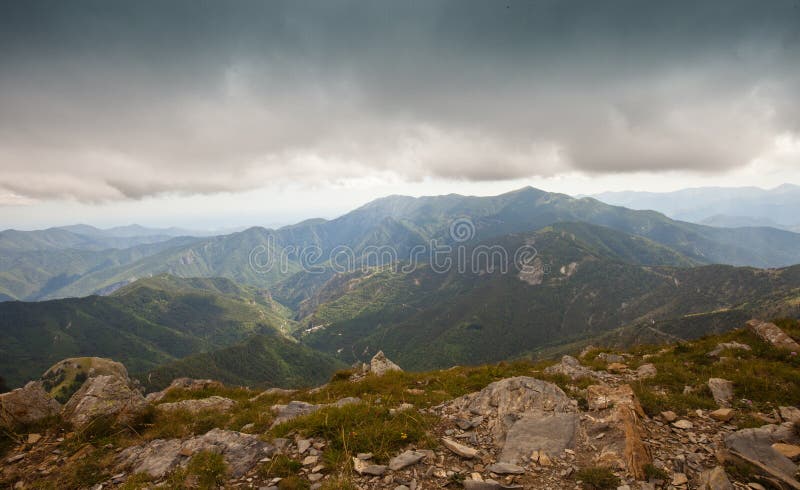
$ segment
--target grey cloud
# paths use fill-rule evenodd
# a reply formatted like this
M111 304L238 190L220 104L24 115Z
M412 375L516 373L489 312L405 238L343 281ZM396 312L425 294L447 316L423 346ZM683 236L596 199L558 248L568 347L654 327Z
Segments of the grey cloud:
M26 198L70 197L85 200L137 198L158 193L202 193L256 188L269 183L322 181L390 173L412 181L430 177L476 180L499 180L576 171L594 173L675 170L721 171L743 165L771 150L775 136L800 130L800 67L800 1L638 2L517 1L423 1L403 2L35 2L5 3L0 15L0 189Z

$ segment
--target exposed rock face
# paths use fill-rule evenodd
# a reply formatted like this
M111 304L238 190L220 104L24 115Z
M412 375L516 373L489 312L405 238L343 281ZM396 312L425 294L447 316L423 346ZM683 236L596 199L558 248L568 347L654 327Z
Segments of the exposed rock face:
M789 350L800 353L800 345L773 323L765 322L755 319L747 321L747 327L752 331L760 338L764 341L769 343L775 347L781 349Z
M743 429L729 435L725 439L725 445L732 454L758 467L772 476L779 479L791 488L800 490L800 482L794 478L798 467L791 460L772 447L775 443L783 443L794 444L800 441L800 437L795 431L792 423L785 423L781 425L768 425L760 428L750 429Z
M157 392L151 393L146 396L147 402L156 403L162 400L170 390L179 389L194 391L211 388L222 388L223 384L218 381L207 379L199 379L185 378L176 378L168 387L163 390Z
M587 397L590 410L606 410L611 409L608 417L591 424L600 426L607 425L613 429L606 446L600 452L598 459L601 464L625 467L632 476L638 479L643 479L645 475L644 467L652 462L649 449L644 441L645 433L642 421L646 416L631 387L627 385L612 387L605 385L594 385L587 388ZM590 426L587 430L594 429Z
M206 410L213 410L225 412L231 409L237 402L228 398L217 396L207 397L209 398L187 400L171 403L158 404L157 408L162 411L169 412L180 410L185 410L191 413L197 413Z
M596 377L597 373L589 368L582 365L580 363L576 358L568 355L564 355L559 363L548 367L543 371L548 374L560 374L568 376L573 380L584 377Z
M452 401L447 410L460 414L457 419L466 419L476 415L484 418L495 445L502 450L499 458L501 462L516 464L536 451L542 451L560 454L564 449L573 447L579 422L574 403L556 385L530 377L516 377L494 382L479 392L466 395ZM449 446L452 451L457 450Z
M147 404L143 396L137 391L130 388L126 381L115 375L103 375L88 379L83 385L70 399L63 408L64 417L79 428L84 426L99 416L107 416L114 417L116 421L121 422L127 421L143 410Z
M184 440L175 439L169 440L154 440L144 445L127 448L118 455L118 469L132 474L145 473L156 479L161 478L179 466L185 465L194 453L208 451L222 454L234 478L238 478L254 467L259 460L270 455L275 451L274 447L260 440L257 436L219 429L214 429L205 434Z
M542 415L524 416L515 422L508 430L499 460L502 462L517 463L530 456L533 451L541 451L551 456L561 455L565 449L572 449L575 445L575 440L579 425L580 419L577 413L556 413L548 415Z
M23 387L0 395L0 427L11 428L36 422L44 418L58 414L61 408L60 404L49 395L42 387L41 382L30 382Z
M390 360L384 355L383 351L379 351L370 361L369 370L373 375L381 376L390 371L402 371L402 369L396 364Z
M41 379L45 391L62 401L67 401L84 383L86 379L104 375L115 376L129 384L130 382L127 371L124 365L111 359L95 357L66 358L52 366L42 375Z
M732 382L721 378L710 378L708 381L708 386L716 403L723 408L729 408L734 395Z

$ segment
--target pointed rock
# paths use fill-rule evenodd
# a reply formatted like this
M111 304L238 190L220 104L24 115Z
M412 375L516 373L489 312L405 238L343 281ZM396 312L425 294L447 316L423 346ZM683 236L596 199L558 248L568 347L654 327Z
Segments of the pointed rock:
M379 376L381 376L390 371L403 371L400 367L386 357L383 351L379 351L370 361L370 373Z

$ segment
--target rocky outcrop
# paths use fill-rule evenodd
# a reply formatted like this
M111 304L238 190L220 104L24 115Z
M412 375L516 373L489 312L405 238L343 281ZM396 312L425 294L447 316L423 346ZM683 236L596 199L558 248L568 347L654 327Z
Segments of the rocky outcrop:
M150 393L146 396L147 401L153 403L157 403L163 399L170 390L179 389L190 391L197 391L212 388L223 388L223 384L221 382L209 379L194 379L185 377L175 379L168 387L161 391Z
M548 367L543 371L547 374L564 375L569 377L574 380L586 377L592 378L598 375L591 369L582 365L576 358L568 355L564 355L559 363Z
M765 322L755 319L753 319L747 322L747 327L761 339L766 342L777 348L800 353L800 345L773 323Z
M131 473L145 473L155 479L161 478L178 467L186 465L193 454L203 451L211 451L222 455L230 470L232 477L238 478L255 466L262 458L270 456L275 451L275 447L262 441L256 436L228 430L214 429L205 434L187 439L154 440L143 445L127 448L120 453L117 460L117 469Z
M495 382L478 392L466 395L452 401L446 408L454 419L468 419L475 416L483 417L496 447L501 449L500 462L515 464L539 450L560 454L563 450L574 446L575 435L579 422L574 402L556 385L530 377L514 377Z
M371 360L369 366L369 372L374 375L381 376L391 371L402 371L402 369L396 364L390 360L384 355L383 351L379 351Z
M87 380L83 385L69 400L64 407L62 413L65 418L78 428L84 427L97 417L111 417L117 422L128 422L146 407L147 403L141 393L131 388L126 381L115 375L102 375Z
M42 375L41 380L46 391L62 400L66 400L80 388L86 379L104 375L116 376L124 380L129 380L128 373L124 365L111 359L96 357L77 357L62 360L52 366Z
M49 395L43 388L41 382L30 382L24 386L7 393L0 394L0 426L10 429L28 424L34 423L51 416L57 415L61 409L60 404Z
M157 406L158 411L171 412L182 410L197 414L196 413L209 410L225 412L236 406L236 402L228 398L217 396L207 397L209 398L184 400L178 402L161 404Z
M643 479L645 475L645 467L652 463L649 447L645 443L645 433L643 422L646 416L630 385L624 385L613 387L605 385L594 385L587 388L587 399L590 410L608 411L607 415L600 419L594 419L586 431L604 433L604 446L599 452L597 459L600 464L625 468L635 479Z

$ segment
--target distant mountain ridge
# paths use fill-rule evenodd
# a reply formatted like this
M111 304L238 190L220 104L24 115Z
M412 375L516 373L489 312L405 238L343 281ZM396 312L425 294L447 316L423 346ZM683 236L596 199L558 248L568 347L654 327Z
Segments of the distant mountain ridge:
M0 294L23 299L43 299L84 296L100 292L105 294L136 279L164 273L185 277L225 277L241 283L263 288L277 285L308 265L302 253L311 251L316 266L326 266L331 253L341 247L351 251L356 261L363 260L367 251L390 247L398 260L406 259L415 247L430 247L432 243L451 244L456 242L451 227L455 222L466 222L470 235L465 237L470 243L514 233L528 233L557 223L580 222L607 227L625 233L643 237L668 248L697 264L721 263L739 266L780 267L800 263L800 234L769 228L717 228L673 220L655 211L638 211L606 204L591 198L576 198L527 187L509 193L486 197L452 195L425 197L392 196L376 200L333 220L311 220L277 229L255 227L232 234L188 239L181 243L168 241L130 261L106 261L59 274L42 273L33 265L14 268L15 262L0 269ZM269 249L272 259L283 261L280 265L262 269L254 266L252 253Z
M773 189L763 189L755 187L728 188L720 187L707 187L684 189L671 192L645 192L629 191L600 193L591 196L605 203L641 210L655 210L661 212L674 219L719 226L771 226L796 231L800 230L800 220L795 211L800 205L800 185L784 184Z

